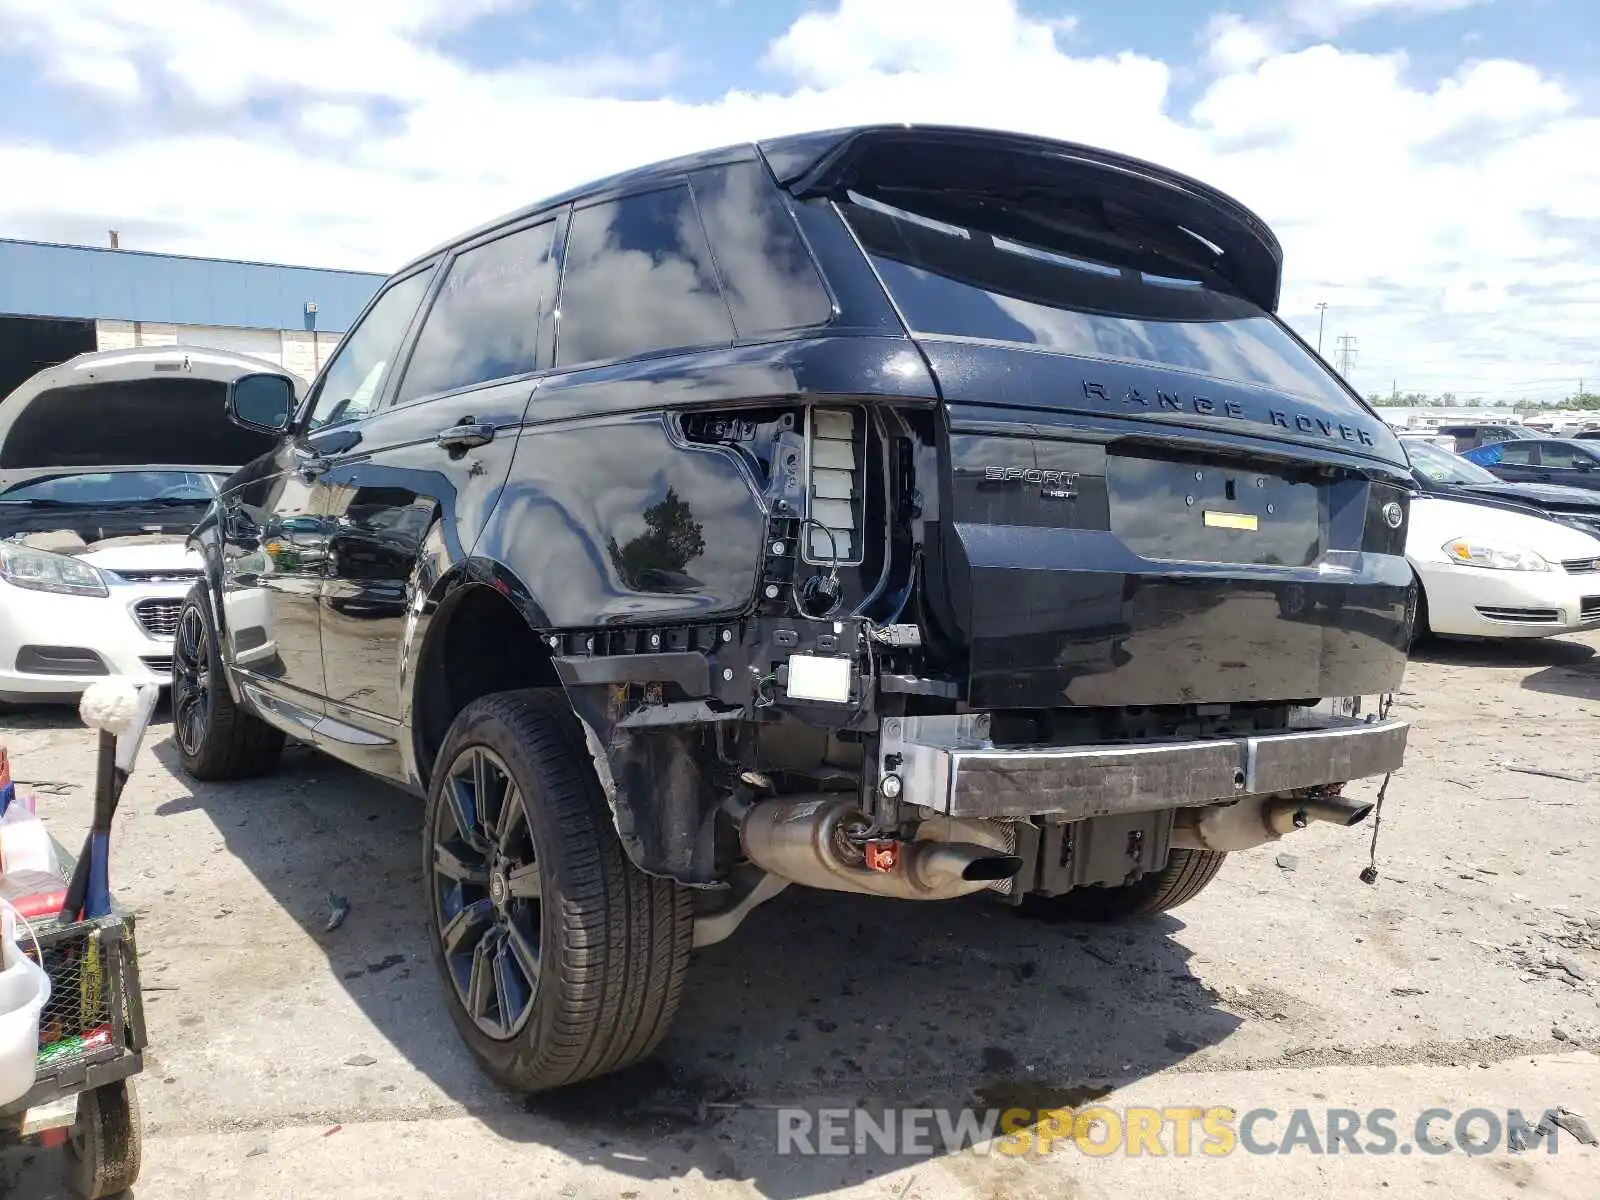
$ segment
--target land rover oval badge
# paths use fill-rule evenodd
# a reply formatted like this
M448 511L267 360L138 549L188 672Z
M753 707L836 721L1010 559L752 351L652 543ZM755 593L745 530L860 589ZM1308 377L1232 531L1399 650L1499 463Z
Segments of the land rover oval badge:
M1385 504L1382 510L1383 516L1390 529L1397 529L1401 526L1403 519L1403 510L1397 502L1392 501Z

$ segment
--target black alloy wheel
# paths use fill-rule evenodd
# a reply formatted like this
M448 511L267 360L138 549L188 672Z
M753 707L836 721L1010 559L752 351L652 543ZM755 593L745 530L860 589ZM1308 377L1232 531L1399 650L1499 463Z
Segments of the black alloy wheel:
M665 1035L681 999L694 937L691 890L641 871L626 854L582 730L562 691L554 688L498 693L471 702L456 716L438 752L427 795L420 849L435 959L450 1019L469 1050L492 1079L525 1094L551 1091L620 1070L652 1054Z
M174 740L185 773L201 781L236 780L264 774L278 761L286 736L237 703L229 691L204 582L191 589L180 612L174 640L172 694Z
M209 642L203 616L197 605L187 604L182 611L174 643L172 706L175 738L181 751L188 756L197 756L202 752L211 709L211 668Z
M540 868L522 792L499 754L480 744L464 748L446 768L443 800L434 811L432 883L433 914L446 968L460 1003L481 1033L497 1041L505 1041L521 1033L532 1013L540 976L541 887Z

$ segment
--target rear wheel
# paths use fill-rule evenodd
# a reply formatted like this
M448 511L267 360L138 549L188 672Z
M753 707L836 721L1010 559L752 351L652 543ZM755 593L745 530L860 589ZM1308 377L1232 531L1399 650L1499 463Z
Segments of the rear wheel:
M1118 887L1084 887L1057 897L1029 897L1022 906L1025 913L1047 920L1070 920L1103 922L1145 918L1172 909L1193 899L1217 876L1227 856L1225 852L1182 848L1171 850L1166 866L1160 871L1148 873L1132 884Z
M219 651L219 644L202 582L190 591L180 612L174 646L172 698L174 738L184 770L195 779L205 781L235 780L263 774L274 766L285 743L284 734L238 706L229 692Z
M624 854L578 727L561 694L531 691L493 695L470 704L454 721L437 759L425 815L425 866L436 960L454 1025L490 1076L524 1093L554 1089L621 1069L649 1055L663 1038L679 1004L693 940L692 902L688 890L638 871Z

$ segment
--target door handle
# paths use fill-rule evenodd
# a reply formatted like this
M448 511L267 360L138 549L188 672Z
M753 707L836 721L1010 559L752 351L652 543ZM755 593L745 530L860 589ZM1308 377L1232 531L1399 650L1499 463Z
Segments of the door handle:
M474 423L469 420L441 431L436 436L436 443L442 448L461 451L482 446L494 440L496 430L494 426L486 423Z

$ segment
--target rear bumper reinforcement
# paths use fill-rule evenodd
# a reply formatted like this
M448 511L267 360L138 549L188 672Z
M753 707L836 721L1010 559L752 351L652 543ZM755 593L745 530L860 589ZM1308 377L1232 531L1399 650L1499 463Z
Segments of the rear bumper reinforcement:
M988 739L988 717L977 715L885 719L880 737L883 772L901 776L903 801L954 816L992 818L1051 816L1070 821L1106 815L1203 805L1244 796L1269 794L1384 774L1402 766L1409 722L1327 718L1310 727L1266 734L1187 741L1118 743L1076 747L996 748Z

